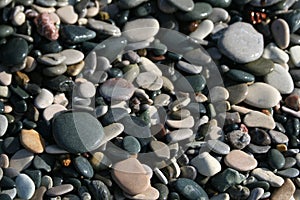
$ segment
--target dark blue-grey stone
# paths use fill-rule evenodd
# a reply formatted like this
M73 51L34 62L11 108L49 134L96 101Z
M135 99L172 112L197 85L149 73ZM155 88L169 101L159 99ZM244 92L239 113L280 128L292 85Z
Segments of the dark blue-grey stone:
M0 25L0 38L8 37L9 36L14 32L13 27L12 27L8 25Z
M95 117L88 113L80 112L66 112L60 114L53 119L52 129L54 138L57 144L62 148L66 150L71 153L80 153L92 151L98 148L104 135L103 128L101 124Z
M26 169L24 172L26 174L32 179L35 185L35 188L39 188L41 186L42 172L39 170Z
M90 178L92 178L94 174L94 172L93 168L87 159L81 156L74 158L74 166L77 171L82 175L85 177Z
M102 181L98 180L93 180L88 186L90 191L93 198L94 199L98 199L109 200L111 197L110 191L109 190L105 184Z
M282 177L287 178L295 178L299 176L299 170L296 168L288 168L290 169L286 169L278 171L277 172L276 174Z
M137 139L142 138L147 138L151 137L151 132L149 127L147 123L138 117L134 116L130 116L125 117L118 121L124 125L124 132L129 135L136 137Z
M10 196L7 194L0 194L0 199L3 200L11 200Z
M300 27L300 9L295 9L297 10L293 10L293 11L288 13L283 16L283 17L287 22L292 33L293 33L299 29Z
M4 190L9 189L11 189L17 186L16 185L16 184L14 180L13 179L6 176L3 176L0 182L0 185L1 189L6 189Z
M124 136L123 143L123 148L128 152L131 154L136 154L140 152L141 148L141 146L139 142L135 137L131 136L126 136L125 138Z
M210 15L212 11L212 7L210 4L202 2L198 2L196 3L195 4L193 10L192 10L188 12L177 12L176 15L179 20L184 21L193 21L200 20L206 18Z
M37 169L42 170L46 170L44 171L49 172L51 171L51 167L44 159L37 155L36 155L33 160L33 166Z
M189 179L183 178L179 178L174 184L175 190L186 198L190 200L196 200L200 199L207 200L209 199L207 194L200 185L199 185L194 181Z
M206 79L201 75L193 75L189 76L186 76L181 78L175 82L175 88L181 91L192 92L200 92L205 88L206 84Z
M56 53L61 52L63 48L59 43L58 41L49 41L51 42L46 42L39 44L39 48L42 52L44 54L52 53Z
M226 76L234 81L241 83L244 83L253 82L255 79L254 75L251 74L247 72L240 70L234 69L229 70L226 74Z
M70 44L75 44L87 41L96 37L96 32L81 26L71 25L66 25L68 26L64 26L60 31L60 35L64 42L66 42Z
M56 6L57 2L54 0L35 0L35 3L41 6L48 7L52 7Z
M230 0L205 0L205 2L206 2L213 6L214 7L220 7L225 8L229 6L230 6L232 1Z
M283 155L279 150L275 149L270 149L268 152L267 156L268 164L274 169L281 169L285 164L285 159Z
M3 65L10 66L21 64L25 59L28 53L28 45L26 41L24 39L20 38L15 38L8 40L9 41L5 44L0 46L0 61Z

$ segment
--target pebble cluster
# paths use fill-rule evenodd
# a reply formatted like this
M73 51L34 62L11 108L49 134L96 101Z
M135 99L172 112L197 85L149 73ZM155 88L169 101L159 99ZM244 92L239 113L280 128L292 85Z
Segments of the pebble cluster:
M300 1L296 0L78 0L0 0L0 200L29 199L33 200L54 199L72 200L127 199L148 200L152 199L251 200L265 199L278 200L300 200L300 140L300 21Z

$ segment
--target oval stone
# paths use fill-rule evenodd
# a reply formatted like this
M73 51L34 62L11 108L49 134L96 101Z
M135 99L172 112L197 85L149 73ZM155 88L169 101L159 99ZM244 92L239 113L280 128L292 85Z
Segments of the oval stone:
M1 115L0 116L0 137L1 137L6 133L8 126L8 121L6 117L7 116Z
M132 96L134 92L135 88L132 83L131 83L124 79L120 78L113 78L108 80L100 86L100 93L107 99L113 101L113 100L118 101L124 101L129 100Z
M257 167L257 163L256 159L252 156L240 150L232 150L229 154L228 153L224 159L225 164L229 167L230 167L239 171L249 171Z
M24 174L19 174L16 179L16 186L18 197L24 199L29 199L34 195L35 189L35 185L31 178L28 175Z
M283 19L279 19L281 18L274 20L272 24L271 25L271 29L273 37L277 45L282 49L284 49L288 47L290 42L290 31L288 23Z
M185 198L190 199L196 199L207 200L209 199L207 194L200 185L199 185L194 181L190 179L184 178L179 178L174 184L175 190L177 191L185 197Z
M210 4L203 2L198 2L194 4L194 8L191 11L187 12L177 12L176 15L177 16L179 20L184 21L194 21L203 19L208 17L212 12L212 7Z
M55 140L60 147L66 150L71 153L79 153L88 152L94 150L100 146L104 133L103 128L100 122L90 114L82 112L67 112L57 115L53 120L52 126L53 134Z
M28 150L34 153L42 153L44 150L44 140L38 132L32 129L30 130L22 129L20 136L20 141L23 146Z
M279 150L275 149L270 149L272 150L269 150L267 158L268 158L268 162L271 167L275 169L281 169L285 164L285 159L283 155Z
M228 102L229 101L232 105L237 104L245 100L246 97L248 93L248 87L246 83L242 84L239 84L230 86L226 88L229 94Z
M92 178L94 174L94 171L89 161L85 158L81 156L76 157L74 160L73 159L75 169L82 175L87 178Z

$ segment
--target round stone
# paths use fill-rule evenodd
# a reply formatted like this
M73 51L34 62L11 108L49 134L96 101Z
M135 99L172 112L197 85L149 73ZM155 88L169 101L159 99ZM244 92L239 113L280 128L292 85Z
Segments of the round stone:
M0 38L4 38L10 36L14 31L13 27L12 27L8 25L0 25Z
M82 112L65 112L67 113L62 113L57 116L53 119L52 127L54 139L60 147L66 150L71 153L79 153L88 152L97 149L101 143L104 134L102 125L97 119L90 114Z
M246 23L242 22L236 22L228 27L218 42L218 45L222 53L227 56L234 61L240 63L245 63L253 61L258 59L262 55L264 48L264 43L263 36L254 29L251 24Z
M33 196L35 191L35 187L34 183L30 177L28 175L24 174L19 174L16 179L16 186L18 197L24 199L29 199Z
M131 136L126 136L125 138L124 136L123 143L123 148L131 154L136 154L140 152L141 148L141 146L139 142L135 137Z
M117 101L124 101L129 100L132 96L134 92L135 88L132 83L131 83L124 79L120 78L112 78L103 83L100 87L100 92L103 96L105 98L112 101L114 100Z
M51 105L53 103L54 97L52 93L48 90L43 88L40 93L36 97L34 101L35 106L39 109L44 109Z
M96 89L93 83L92 83L88 81L86 82L80 83L77 89L80 96L84 98L89 98L93 97L96 93Z
M205 176L212 176L216 174L221 171L221 165L217 159L212 156L207 152L203 152L191 160L190 164L196 167L197 171L201 174Z
M252 106L259 108L269 108L273 107L278 104L282 97L281 96L278 90L276 89L272 86L262 82L256 82L248 87L248 94L244 102Z
M268 153L268 157L267 155L269 165L273 168L276 169L281 169L285 164L285 159L283 155L279 150L275 149L270 149Z
M73 49L66 49L62 51L61 54L67 58L64 61L65 64L68 65L72 65L80 62L84 59L84 55L81 51Z
M239 171L249 171L257 167L257 163L256 159L252 156L240 150L232 150L229 154L228 153L224 159L225 164L229 167L230 167Z

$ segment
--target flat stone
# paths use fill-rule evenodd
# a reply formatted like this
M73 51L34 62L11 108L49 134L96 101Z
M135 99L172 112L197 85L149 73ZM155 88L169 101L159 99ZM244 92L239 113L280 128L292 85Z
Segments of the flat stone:
M155 74L151 72L143 72L139 74L136 79L136 83L137 83L139 87L152 91L160 90L161 89L163 84L163 80L158 76Z
M66 60L66 57L60 53L51 53L49 54L45 54L38 58L37 61L41 63L49 66L53 66L61 64Z
M269 134L271 138L273 143L279 144L286 143L290 140L289 139L284 133L274 130L270 130L269 133Z
M229 132L227 135L229 142L235 149L242 149L244 148L250 143L251 139L249 135L249 134L246 133L239 130L236 130Z
M300 25L299 21L300 15L300 13L298 9L296 9L284 15L284 18L289 25L289 26L291 33L293 33L297 31L299 29Z
M209 98L210 102L215 102L224 101L228 99L229 97L229 93L226 88L220 86L216 86L212 88L211 88L209 92Z
M274 70L266 75L264 78L264 81L268 84L272 86L278 90L281 94L290 94L294 89L294 83L292 78L289 72L282 66L278 64L275 64L274 66Z
M33 196L32 195L32 199L39 200L43 200L43 197L45 193L47 190L47 188L43 186L42 186L38 188L37 188Z
M272 72L274 68L274 64L272 60L264 58L265 57L260 57L260 58L254 61L247 63L246 64L241 66L241 70L242 69L246 71L247 71L256 76L262 76L266 75L271 72Z
M229 13L223 8L217 7L213 7L213 11L212 12L209 16L208 19L212 21L213 23L226 22L229 18Z
M282 49L284 49L288 47L290 42L290 31L288 23L283 19L279 19L281 18L274 20L272 24L271 25L271 31L274 39L277 45Z
M82 175L87 178L92 178L94 174L94 171L89 161L85 158L81 156L76 157L74 160L73 159L75 169Z
M274 62L281 64L287 63L289 59L289 55L284 51L278 47L277 46L277 45L273 43L269 43L265 48L262 56L263 58L272 60Z
M79 97L86 98L90 98L94 96L95 96L96 92L96 90L95 86L92 82L88 81L85 82L81 83L80 83L77 88L78 94L81 96Z
M148 1L146 0L138 0L134 1L126 0L121 0L118 2L118 6L119 6L124 9L128 9L136 7L144 2Z
M215 153L222 155L227 155L230 151L230 146L223 142L219 140L214 139L216 140L208 140L207 143L206 142L208 148Z
M265 83L260 82L256 82L248 87L248 94L244 102L252 106L259 108L269 108L273 107L278 104L282 97L281 96L278 90L271 86Z
M84 54L80 51L73 49L66 49L62 51L61 54L66 57L66 60L63 62L67 65L71 65L81 62L84 58Z
M284 179L281 177L276 175L271 171L269 169L263 168L256 168L251 172L251 176L252 175L257 178L257 179L262 180L269 182L272 187L281 187L284 183Z
M160 158L169 159L170 157L170 151L169 146L164 143L160 141L151 141L150 143L150 147L156 156Z
M276 125L274 120L272 116L270 116L258 111L252 111L245 115L245 116L243 120L246 126L251 127L257 127L269 129L274 129Z
M11 84L12 76L13 75L4 71L1 71L0 74L0 83L5 86L7 86Z
M208 152L204 152L193 158L190 162L190 164L194 166L201 175L207 176L209 177L214 175L221 171L221 166L218 160L210 155Z
M192 128L194 125L195 124L194 119L192 116L189 116L185 118L180 120L174 120L168 119L166 122L167 125L173 128L178 128L176 129L185 128Z
M234 61L240 63L245 63L257 60L263 53L264 45L263 36L254 29L250 24L242 22L238 22L229 26L223 34L223 35L218 42L218 45L222 53Z
M69 184L63 184L61 185L49 188L45 194L48 196L53 197L54 197L58 196L63 195L70 192L74 189L73 185Z
M43 111L43 116L46 121L50 121L54 116L60 112L68 110L66 109L67 108L62 105L58 104L57 104L53 104L49 106Z
M143 71L150 72L157 75L158 76L162 76L162 72L157 65L147 58L145 57L141 57L140 59L139 66L142 72Z
M177 64L178 69L179 69L190 74L197 74L201 73L201 72L203 68L202 66L197 66L180 60Z
M62 22L66 24L74 24L76 23L78 19L78 15L75 11L73 6L69 5L67 6L65 6L60 8L56 10L56 12Z
M112 101L124 101L129 100L132 96L134 92L135 88L132 83L128 82L127 80L120 78L113 78L108 80L100 86L100 92L103 96L105 98Z
M138 154L140 152L141 148L140 142L135 137L131 136L128 136L124 137L123 141L122 145L123 143L123 148L128 152L131 154Z
M16 186L18 197L24 199L29 199L33 196L35 191L35 187L34 183L30 177L28 175L24 174L19 174L16 179Z
M34 155L33 153L26 150L26 149L22 149L18 151L11 157L9 167L13 168L20 172L21 171L29 167L31 164L34 157Z
M80 62L73 65L69 65L67 68L67 74L71 76L77 76L83 69L85 65L85 62L83 61Z
M28 52L28 46L27 41L21 38L12 38L5 43L0 46L0 59L2 64L8 66L13 66L22 64L27 56Z
M194 8L191 11L187 12L185 12L181 11L176 13L176 17L180 20L183 21L193 21L200 20L206 18L210 15L212 11L212 7L210 4L202 2L197 2L194 4Z
M299 176L299 174L300 174L298 169L296 168L289 168L287 169L286 169L278 171L277 172L276 174L282 177L289 178L295 178Z
M229 154L228 153L224 159L225 164L229 167L230 167L239 171L248 171L252 170L257 167L257 163L256 159L252 156L240 150L232 150Z
M88 27L89 27L99 33L105 34L118 37L119 36L121 35L121 30L116 26L106 22L89 18L88 21Z
M6 117L7 116L1 115L0 116L0 137L1 137L6 133L8 126L8 121Z
M171 143L175 143L189 138L193 135L193 131L190 129L178 129L173 131L168 134L167 135L167 140Z
M192 38L197 40L201 40L200 41L207 37L213 30L214 28L214 24L211 20L207 19L203 21L198 25L198 28L189 35Z
M275 189L271 196L271 200L278 200L289 199L293 198L293 195L296 189L296 188L294 184L291 179L285 179L284 184L279 188Z
M22 129L20 135L20 141L23 146L29 151L33 153L42 153L44 150L44 140L38 132L32 129L30 130Z
M249 135L251 136L251 142L257 145L261 145L263 146L272 144L271 143L271 139L269 135L265 130L257 128L255 128L249 131Z
M48 67L43 69L43 74L46 76L52 77L57 76L64 74L67 70L67 66L63 63L52 67Z
M180 10L187 12L191 11L192 9L193 11L194 6L194 2L191 0L186 0L188 1L183 0L179 1L173 0L168 0L168 4L169 3Z
M247 96L248 92L248 87L246 83L242 84L239 84L231 86L230 86L226 88L229 94L229 96L228 101L232 104L237 104L245 100Z
M47 89L43 88L40 93L36 97L34 101L35 106L39 109L44 109L51 105L53 103L54 97L52 93L48 90Z
M142 165L137 159L133 158L129 158L129 159L124 160L117 163L113 166L112 177L123 191L131 195L134 195L142 193L146 191L150 186L150 180L147 174L147 173Z
M60 147L72 153L81 153L91 151L97 149L100 145L104 134L103 132L103 128L100 122L90 114L82 112L65 112L67 113L62 113L57 116L53 119L52 125L53 135L55 140Z
M129 195L125 193L124 192L125 197L128 197L130 199L142 200L153 199L158 199L159 195L159 191L156 189L152 187L149 187L147 190L142 193L141 193L134 195Z
M89 191L91 191L92 198L99 199L109 199L111 196L111 194L107 186L102 181L98 180L94 180L88 185ZM88 192L86 193L89 194ZM87 196L88 199L88 195Z
M159 24L157 20L152 18L146 18L144 19L138 19L131 21L127 22L124 26L122 35L123 34L126 37L129 42L136 42L143 41L155 36L158 33L159 29Z
M209 64L212 60L211 56L202 48L198 48L185 52L185 54L183 56L188 62L197 66L201 65L200 66Z
M70 44L75 44L87 41L92 39L96 37L96 33L93 31L84 27L72 25L66 25L68 26L63 26L61 30L60 28L60 36L63 40L64 41Z
M199 198L204 200L208 200L209 199L207 194L203 188L194 181L189 179L184 178L180 178L176 180L174 184L175 190L177 191L186 198L189 199L195 199Z
M266 153L270 150L271 146L261 146L250 143L247 147L248 150L252 153L258 154L262 154Z
M124 130L124 126L120 123L113 123L109 125L104 127L104 138L102 140L101 145L111 140L121 134Z

